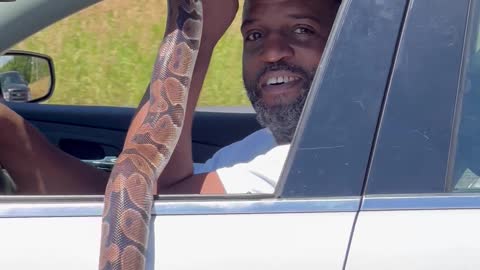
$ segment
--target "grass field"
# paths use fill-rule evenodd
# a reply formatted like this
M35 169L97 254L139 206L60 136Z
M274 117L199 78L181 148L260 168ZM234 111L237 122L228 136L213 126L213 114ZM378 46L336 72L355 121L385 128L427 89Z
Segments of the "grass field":
M57 81L55 93L48 103L56 104L107 105L136 107L149 81L152 67L160 41L163 35L166 10L166 1L150 0L106 0L98 4L82 11L42 31L21 43L15 48L47 54L54 59ZM245 105L249 104L244 92L241 77L241 62L242 40L239 30L240 20L239 13L235 21L217 47L213 57L199 103L200 106L216 106Z

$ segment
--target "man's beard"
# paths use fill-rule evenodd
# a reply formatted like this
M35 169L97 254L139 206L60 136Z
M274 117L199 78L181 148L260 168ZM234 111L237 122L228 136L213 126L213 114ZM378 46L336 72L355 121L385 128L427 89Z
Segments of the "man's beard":
M257 114L257 120L262 127L266 127L270 129L278 144L286 144L291 143L304 107L315 73L315 70L309 73L302 69L302 68L290 65L283 62L279 62L268 66L258 74L255 81L249 81L244 78L244 82L247 94ZM268 106L261 98L261 90L258 89L259 83L258 83L262 75L269 71L278 71L283 70L293 72L301 75L305 82L301 89L298 97L293 102L286 104L281 104L272 106Z

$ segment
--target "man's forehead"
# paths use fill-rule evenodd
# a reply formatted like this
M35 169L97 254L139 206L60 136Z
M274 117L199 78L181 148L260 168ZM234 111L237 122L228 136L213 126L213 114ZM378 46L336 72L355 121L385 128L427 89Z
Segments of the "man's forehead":
M259 15L263 14L266 10L281 9L294 11L302 11L308 13L314 14L323 13L327 10L329 10L340 1L338 0L245 0L243 12L243 16L244 20L252 16Z

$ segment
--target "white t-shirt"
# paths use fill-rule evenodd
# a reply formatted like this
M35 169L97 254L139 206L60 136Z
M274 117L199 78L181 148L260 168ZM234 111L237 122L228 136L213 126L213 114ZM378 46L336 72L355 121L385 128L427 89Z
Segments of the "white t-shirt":
M266 194L273 193L283 168L284 163L287 157L290 145L277 145L276 141L271 133L268 129L262 129L252 134L240 141L232 144L221 149L210 159L204 164L194 164L194 173L197 174L216 171L220 179L227 194L266 193Z

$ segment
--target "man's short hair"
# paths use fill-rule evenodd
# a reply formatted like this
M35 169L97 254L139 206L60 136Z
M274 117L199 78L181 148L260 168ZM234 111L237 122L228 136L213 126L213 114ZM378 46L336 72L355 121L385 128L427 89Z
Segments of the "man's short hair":
M336 0L337 3L340 4L342 3L342 0ZM248 0L247 0L244 2L244 6L247 4ZM242 16L245 16L245 14L244 12Z

